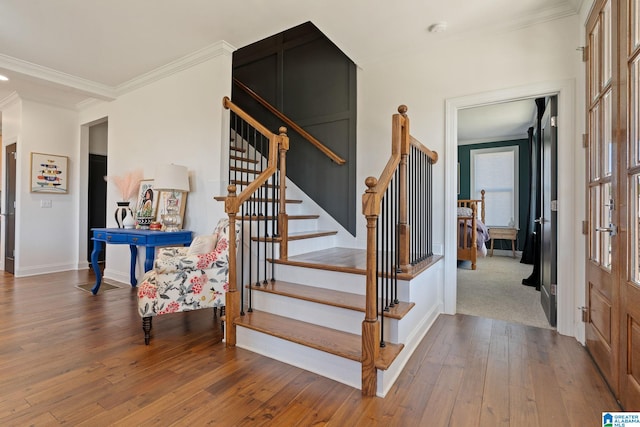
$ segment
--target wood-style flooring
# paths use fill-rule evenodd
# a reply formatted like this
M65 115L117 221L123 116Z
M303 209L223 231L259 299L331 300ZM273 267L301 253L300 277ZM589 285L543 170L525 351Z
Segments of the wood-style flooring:
M234 426L300 426L319 425L342 426L601 426L601 412L620 410L587 353L573 338L561 336L552 331L471 316L440 316L419 346L386 398L363 398L359 390L242 349L227 349L221 341L221 327L208 310L155 317L150 346L145 346L134 292L129 286L93 295L74 286L94 280L89 270L15 279L10 275L0 273L0 426L48 426L61 424L86 426L207 425Z

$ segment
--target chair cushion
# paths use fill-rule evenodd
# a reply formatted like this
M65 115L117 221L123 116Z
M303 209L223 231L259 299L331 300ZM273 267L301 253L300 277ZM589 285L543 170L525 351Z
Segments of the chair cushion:
M216 246L217 240L215 235L203 235L201 236L197 236L192 242L187 252L187 256L192 255L205 254L213 251Z

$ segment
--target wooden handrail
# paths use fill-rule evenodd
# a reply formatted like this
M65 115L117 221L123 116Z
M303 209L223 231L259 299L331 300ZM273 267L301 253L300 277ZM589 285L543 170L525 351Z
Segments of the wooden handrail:
M362 212L366 219L367 226L366 275L365 318L362 324L362 391L364 395L372 396L376 394L377 380L377 371L374 364L379 354L379 342L383 342L383 337L380 337L381 323L378 313L377 300L377 278L380 273L378 263L379 259L377 242L378 222L382 210L380 205L393 179L397 179L397 192L394 196L397 202L392 233L397 236L397 242L394 250L397 251L393 266L394 271L405 270L410 264L410 234L411 228L408 220L409 190L408 192L409 179L408 162L413 146L428 156L427 163L435 163L438 157L437 153L427 148L410 135L410 124L405 104L398 107L398 113L392 116L392 140L391 155L379 177L369 177L365 180L366 190L362 197Z
M419 150L427 155L432 160L433 164L437 163L438 157L438 153L429 149L425 146L422 143L412 136L410 136L411 145L415 147Z
M229 217L230 225L230 235L235 236L236 218L242 204L250 198L270 177L276 173L278 166L278 154L284 164L285 153L289 146L289 140L287 136L285 127L280 127L278 135L274 134L231 101L228 97L223 97L223 107L232 111L269 140L269 152L267 156L267 167L259 174L244 188L240 194L236 194L237 185L231 184L227 187L228 195L224 197L225 211ZM227 347L234 347L236 343L236 330L235 321L240 315L240 306L242 302L238 288L236 272L237 263L235 239L229 239L229 284L226 296L226 312L227 324L226 343ZM283 182L284 177L281 177L281 198L286 198ZM286 213L278 220L287 222Z
M273 114L283 121L284 121L287 126L302 136L313 145L333 161L341 166L346 163L346 160L342 158L335 153L306 131L268 102L250 88L234 77L233 81L236 85Z
M223 107L234 112L263 135L269 139L269 152L267 158L267 167L249 184L245 187L241 193L233 198L236 201L230 205L225 202L225 211L229 214L231 209L235 213L239 212L240 206L258 189L275 173L277 169L278 153L281 145L288 148L289 144L285 126L279 128L279 136L273 133L250 116L227 97L223 97Z

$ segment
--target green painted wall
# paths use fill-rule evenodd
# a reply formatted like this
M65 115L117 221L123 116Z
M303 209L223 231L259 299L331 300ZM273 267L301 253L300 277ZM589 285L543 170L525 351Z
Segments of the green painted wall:
M528 208L528 200L530 188L530 167L528 139L525 139L477 144L458 145L458 161L460 165L460 176L459 180L460 192L458 199L470 199L470 150L513 146L518 146L519 160L519 223L520 229L518 233L517 245L516 249L521 251L524 245L525 230ZM494 244L494 249L511 249L510 241L497 240Z

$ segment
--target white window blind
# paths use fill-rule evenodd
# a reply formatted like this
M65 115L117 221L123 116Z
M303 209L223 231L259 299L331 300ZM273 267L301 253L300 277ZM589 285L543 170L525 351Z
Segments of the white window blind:
M485 189L485 224L490 227L518 227L518 146L505 147L471 150L471 197L477 199L481 198L481 190Z

